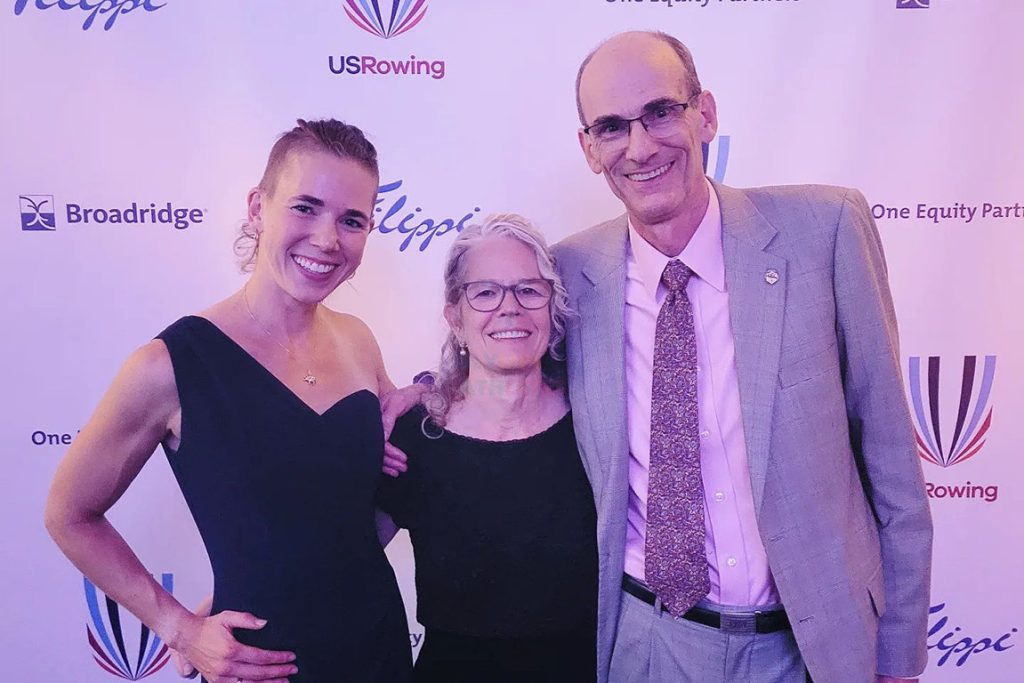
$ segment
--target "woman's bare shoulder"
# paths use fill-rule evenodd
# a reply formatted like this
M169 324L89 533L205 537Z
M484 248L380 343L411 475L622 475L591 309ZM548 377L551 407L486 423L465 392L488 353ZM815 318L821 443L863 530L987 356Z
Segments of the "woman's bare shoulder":
M129 376L135 382L147 385L152 388L174 387L174 374L172 360L167 346L162 339L154 339L140 347L130 354L123 365L122 374Z
M347 342L356 345L369 345L372 349L377 349L377 342L371 329L363 320L356 316L351 314L337 311L324 307L332 332Z
M154 339L134 350L124 362L109 389L107 398L113 401L126 421L131 421L131 415L147 415L148 419L163 420L178 410L178 396L173 364L167 345L160 339Z

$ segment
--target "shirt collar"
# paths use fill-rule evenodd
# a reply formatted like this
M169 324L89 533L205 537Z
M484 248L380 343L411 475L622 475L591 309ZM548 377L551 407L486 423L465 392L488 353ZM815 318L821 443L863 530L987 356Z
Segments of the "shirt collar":
M725 292L725 278L722 242L722 220L719 200L713 186L705 179L709 189L710 197L706 212L692 237L681 253L674 257L666 256L640 236L630 221L628 221L629 254L646 291L655 299L662 274L668 262L674 258L679 260L689 267L697 276L720 292Z

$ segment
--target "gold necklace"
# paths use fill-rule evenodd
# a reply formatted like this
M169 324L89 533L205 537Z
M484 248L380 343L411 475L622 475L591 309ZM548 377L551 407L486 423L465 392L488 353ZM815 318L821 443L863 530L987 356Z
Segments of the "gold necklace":
M274 336L256 317L253 312L247 296L247 290L248 284L247 282L242 291L244 304L249 315L253 321L263 332L267 337L285 351L288 355L290 359L294 360L296 356L290 348L279 341ZM312 386L316 384L318 379L313 373L311 369L307 369L306 375L303 377L303 381ZM316 341L314 338L313 353L315 358L317 346Z

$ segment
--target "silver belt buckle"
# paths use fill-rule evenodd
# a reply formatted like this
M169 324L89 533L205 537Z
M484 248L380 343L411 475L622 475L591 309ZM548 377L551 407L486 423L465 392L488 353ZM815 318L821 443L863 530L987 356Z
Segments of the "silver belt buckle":
M756 633L756 619L757 613L747 614L739 614L721 613L720 618L720 630L727 633L748 635Z

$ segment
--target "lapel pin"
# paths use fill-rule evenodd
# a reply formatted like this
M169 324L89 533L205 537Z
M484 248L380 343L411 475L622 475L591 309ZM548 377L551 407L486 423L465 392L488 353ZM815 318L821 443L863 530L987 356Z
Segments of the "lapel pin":
M778 271L774 269L768 269L765 274L765 282L770 285L774 285L779 281L780 277Z

